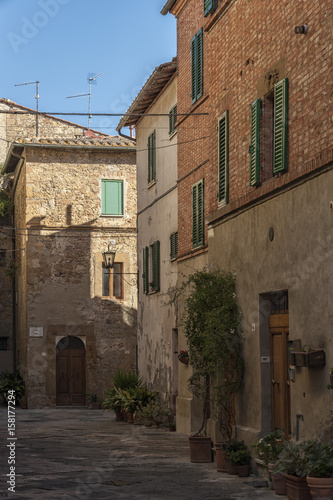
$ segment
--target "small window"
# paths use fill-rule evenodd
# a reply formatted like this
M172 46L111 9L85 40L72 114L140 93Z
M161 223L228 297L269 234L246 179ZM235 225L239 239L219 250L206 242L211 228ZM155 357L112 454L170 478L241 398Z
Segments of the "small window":
M175 232L170 235L170 257L171 259L175 259L178 255L178 232Z
M0 350L7 350L8 348L8 337L0 337Z
M201 28L199 32L194 36L191 42L191 98L192 104L196 102L203 94L203 29Z
M177 114L177 104L174 106L173 106L169 113L169 135L172 135L176 130Z
M102 192L102 215L112 215L116 216L123 215L124 212L123 207L123 180L102 180L102 184L101 188Z
M6 265L6 251L4 250L0 250L0 267L5 267Z
M148 183L150 183L156 180L156 132L155 130L149 135L148 140L148 146L147 144L148 152Z
M204 0L204 16L207 17L209 13L213 12L215 10L216 6L216 1L218 0Z
M202 180L192 186L192 196L193 210L192 214L193 218L192 225L192 240L193 248L201 246L204 244L204 184L203 180Z
M114 263L114 264L112 269L106 269L103 264L102 295L104 297L110 297L118 299L123 299L123 263Z
M266 94L262 100L258 99L251 105L251 121L250 146L249 150L250 154L250 186L256 186L272 177L274 174L278 174L287 170L287 141L288 119L288 79L284 79L276 83L273 89Z

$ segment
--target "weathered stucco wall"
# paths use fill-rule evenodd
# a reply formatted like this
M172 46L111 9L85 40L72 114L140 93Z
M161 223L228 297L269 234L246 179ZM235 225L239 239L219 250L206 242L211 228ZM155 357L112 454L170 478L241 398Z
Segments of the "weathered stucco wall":
M301 339L303 344L324 348L326 353L326 368L295 368L295 382L290 382L291 400L291 417L292 437L296 432L296 413L302 414L304 419L300 424L300 439L321 438L328 440L328 433L332 439L332 394L325 388L329 381L328 371L333 364L333 348L331 340L331 330L333 315L331 296L333 291L332 211L333 172L331 167L328 171L309 180L224 222L216 225L209 230L209 264L216 265L237 274L237 294L243 317L245 372L244 390L238 399L237 410L238 437L254 440L264 425L264 419L270 420L270 399L260 397L267 381L269 390L270 380L269 365L264 378L260 357L269 353L260 350L263 335L270 335L266 328L267 311L259 306L260 295L287 289L289 301L289 340ZM274 240L269 240L269 229L274 228Z
M146 116L140 120L136 128L137 142L137 150L138 218L139 301L138 318L138 367L141 374L146 380L150 389L161 392L174 404L178 388L178 361L177 354L178 348L177 315L175 305L169 303L173 295L177 281L177 263L170 258L170 234L177 231L177 211L178 211L176 182L177 176L177 133L169 137L169 123L168 116ZM143 282L142 278L143 262L143 249L156 241L160 241L160 291L156 293L152 292L148 294L143 293ZM170 110L176 103L177 83L175 77L158 97L147 112L154 114L168 114ZM148 155L147 150L148 136L156 129L156 182L148 185Z
M4 337L7 338L7 350L0 350L0 371L7 370L12 371L13 367L13 350L14 346L13 329L13 278L8 274L10 265L15 256L13 250L12 229L3 229L0 233L0 311L0 337ZM11 227L11 217L0 217L0 226Z
M18 336L22 352L27 352L26 356L21 355L20 363L27 382L29 407L53 406L56 401L56 345L62 337L69 335L81 338L86 348L86 393L96 393L101 399L110 385L112 374L116 369L135 369L136 365L136 205L136 179L135 152L85 151L50 149L28 147L26 153L26 168L21 173L16 193L16 208L22 227L27 226L25 247L26 281L26 294L20 292L19 323ZM123 262L123 299L118 299L102 297L102 252L106 250L110 240L115 240L116 262ZM124 216L101 216L101 179L122 179L124 183ZM43 335L39 337L29 336L33 327L42 328ZM19 281L24 287L24 259ZM20 206L20 199L25 201L25 209Z

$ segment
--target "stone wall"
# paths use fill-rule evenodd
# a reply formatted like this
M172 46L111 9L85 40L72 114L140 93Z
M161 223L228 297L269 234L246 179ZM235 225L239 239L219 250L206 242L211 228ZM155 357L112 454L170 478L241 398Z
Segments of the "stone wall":
M18 341L20 348L20 365L27 381L29 407L53 406L56 402L56 345L66 335L78 336L84 342L86 350L86 393L97 393L102 399L110 384L115 369L136 369L136 361L136 181L135 150L129 152L86 150L81 151L57 148L42 148L26 147L26 165L21 173L16 191L15 206L17 216L21 226L27 228L23 232L20 251L22 260L18 282L22 289L19 295ZM106 250L110 240L115 240L116 261L123 263L124 296L122 300L102 297L102 252ZM113 217L101 216L101 179L122 179L124 183L124 216ZM31 337L31 328L41 328L42 337Z

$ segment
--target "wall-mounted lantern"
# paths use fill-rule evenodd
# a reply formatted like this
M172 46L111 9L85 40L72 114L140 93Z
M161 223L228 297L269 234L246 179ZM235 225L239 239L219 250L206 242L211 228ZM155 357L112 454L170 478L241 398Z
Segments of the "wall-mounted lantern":
M112 240L108 246L108 250L102 253L103 257L104 263L105 268L110 269L114 268L113 267L116 253L116 251L112 249L112 245L114 245L114 240Z

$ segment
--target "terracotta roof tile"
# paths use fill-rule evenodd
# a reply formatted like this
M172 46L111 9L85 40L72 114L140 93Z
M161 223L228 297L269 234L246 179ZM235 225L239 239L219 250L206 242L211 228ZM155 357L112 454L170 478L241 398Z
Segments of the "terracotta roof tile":
M105 136L103 137L88 137L66 138L62 137L56 138L20 138L13 141L17 144L33 145L35 144L44 145L67 146L106 147L130 147L135 148L135 144L131 141L126 139L119 136Z

